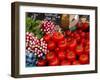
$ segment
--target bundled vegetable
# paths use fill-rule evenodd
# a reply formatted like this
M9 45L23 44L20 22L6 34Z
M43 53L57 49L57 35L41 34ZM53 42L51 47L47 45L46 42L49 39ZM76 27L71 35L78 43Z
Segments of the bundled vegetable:
M36 57L43 57L43 54L44 56L47 52L47 45L45 41L44 42L43 38L39 39L36 37L35 37L33 33L27 32L26 35L26 50L27 50L35 54L36 55L38 56Z
M41 21L40 20L32 19L31 17L27 17L26 20L26 32L30 32L34 33L35 37L36 35L38 39L42 38L44 33L43 32L42 30L41 32Z
M52 34L57 31L57 26L53 23L55 22L49 21L45 20L47 21L43 21L42 24L41 30L46 34Z

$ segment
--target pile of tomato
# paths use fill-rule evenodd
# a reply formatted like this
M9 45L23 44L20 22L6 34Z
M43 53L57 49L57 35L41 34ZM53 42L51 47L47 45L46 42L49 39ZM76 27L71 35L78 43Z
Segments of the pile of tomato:
M55 32L51 35L52 34L45 34L44 37L43 37L47 44L47 49L50 51L45 55L45 59L39 59L37 62L37 66L52 66L67 65L80 65L89 64L89 55L90 43L89 43L90 41L89 32L81 30L76 30L74 31L68 30L64 31L63 33L59 32Z

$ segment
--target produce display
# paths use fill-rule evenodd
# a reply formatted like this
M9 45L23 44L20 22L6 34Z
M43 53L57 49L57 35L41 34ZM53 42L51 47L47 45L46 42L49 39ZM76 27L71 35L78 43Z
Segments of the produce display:
M27 13L26 18L26 52L26 67L31 67L48 66L59 66L76 65L82 65L89 64L90 58L90 33L89 26L90 28L89 21L89 16L87 15L62 14L55 14L55 15L51 13L52 14L48 13Z

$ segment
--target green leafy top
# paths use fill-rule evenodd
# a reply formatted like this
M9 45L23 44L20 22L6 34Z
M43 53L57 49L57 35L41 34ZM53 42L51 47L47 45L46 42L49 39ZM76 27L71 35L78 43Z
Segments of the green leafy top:
M27 32L31 32L35 34L39 39L42 38L44 33L41 31L41 21L39 20L33 19L30 17L26 17L26 30Z

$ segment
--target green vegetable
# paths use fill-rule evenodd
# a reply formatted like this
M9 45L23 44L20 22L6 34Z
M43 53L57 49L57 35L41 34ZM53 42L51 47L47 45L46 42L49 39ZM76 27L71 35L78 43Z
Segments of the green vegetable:
M44 33L41 31L41 25L40 27L41 21L39 20L33 19L30 17L26 17L26 30L27 32L31 32L35 34L38 38L38 39L42 38Z

